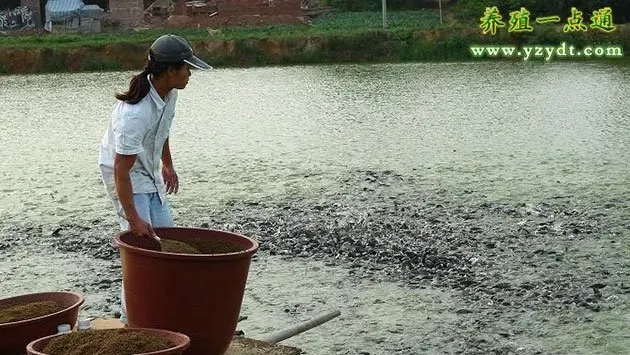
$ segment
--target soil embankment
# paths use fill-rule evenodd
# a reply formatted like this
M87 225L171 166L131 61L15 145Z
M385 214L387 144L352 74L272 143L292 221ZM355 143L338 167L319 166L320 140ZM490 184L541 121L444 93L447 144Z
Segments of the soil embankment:
M471 45L482 44L528 46L539 45L556 46L563 42L576 47L602 45L615 45L624 48L630 47L630 36L626 30L606 35L593 33L578 36L550 31L528 36L484 36L472 29L445 28L437 30L400 29L395 31L367 30L350 33L322 33L298 32L284 36L257 36L228 39L222 38L220 32L203 38L192 38L191 42L199 55L216 67L232 67L351 62L457 61L474 59L469 50ZM151 40L126 39L122 33L119 38L112 37L111 43L103 42L60 43L48 44L44 41L40 44L26 43L0 47L0 74L129 70L138 70L145 65L145 56L138 54L146 52ZM522 58L503 56L491 60L523 60ZM566 57L553 60L583 60L585 57ZM528 60L544 61L544 58L532 58Z

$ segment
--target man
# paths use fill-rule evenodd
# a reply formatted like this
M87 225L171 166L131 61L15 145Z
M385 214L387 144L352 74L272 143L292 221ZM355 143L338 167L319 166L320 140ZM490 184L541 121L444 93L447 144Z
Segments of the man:
M101 144L99 162L103 182L117 212L122 230L129 230L137 237L154 237L153 227L166 227L173 226L173 219L166 198L166 194L177 193L179 188L179 180L172 161L169 144L169 133L175 110L177 91L185 88L191 75L190 67L207 70L212 67L193 55L192 48L185 39L174 35L166 35L157 39L150 47L147 65L144 70L133 78L127 91L116 95L117 101ZM121 294L121 322L127 323L124 294Z

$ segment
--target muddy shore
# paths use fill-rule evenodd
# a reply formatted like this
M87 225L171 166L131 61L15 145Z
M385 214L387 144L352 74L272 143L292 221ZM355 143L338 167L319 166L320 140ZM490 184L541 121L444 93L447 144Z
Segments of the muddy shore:
M554 196L535 202L492 201L480 192L466 190L418 189L412 176L404 176L391 171L356 171L331 195L320 199L275 199L236 201L204 210L187 210L186 215L176 215L177 224L233 230L254 237L261 243L259 258L311 261L349 270L345 283L369 280L373 282L393 282L408 290L446 290L458 299L449 306L461 325L450 334L439 334L440 338L451 338L448 353L469 354L548 353L545 347L512 345L516 340L550 336L555 323L594 326L599 313L627 315L630 290L630 262L627 245L630 213L627 199L596 196ZM108 244L116 229L113 218L83 220L78 216L76 222L51 225L5 221L0 225L0 257L4 260L18 259L21 253L47 250L69 260L78 255L96 260L92 271L77 276L73 288L88 295L98 294L90 303L89 312L101 316L115 316L117 312L120 272L117 253ZM14 278L19 272L16 267L3 275L2 283L10 285L22 282ZM373 352L370 346L347 354L387 353L387 346L381 344L380 351ZM410 345L394 353L416 354L419 348ZM410 344L423 343L421 338L408 340ZM627 340L617 339L617 346L627 345ZM535 323L546 317L550 323Z

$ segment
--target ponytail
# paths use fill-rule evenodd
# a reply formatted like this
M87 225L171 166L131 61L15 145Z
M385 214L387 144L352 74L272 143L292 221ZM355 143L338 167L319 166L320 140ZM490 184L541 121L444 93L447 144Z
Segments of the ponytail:
M119 93L115 95L117 99L133 105L138 103L140 101L147 95L150 89L150 85L148 75L152 73L148 65L142 72L134 76L131 80L130 85L128 91L124 93Z
M186 63L182 61L170 63L158 62L154 61L153 51L149 50L149 59L146 66L142 72L136 75L131 79L128 91L123 93L116 94L117 99L133 105L141 101L150 91L149 74L153 75L155 77L159 77L166 73L169 67L173 67L174 69L178 70Z

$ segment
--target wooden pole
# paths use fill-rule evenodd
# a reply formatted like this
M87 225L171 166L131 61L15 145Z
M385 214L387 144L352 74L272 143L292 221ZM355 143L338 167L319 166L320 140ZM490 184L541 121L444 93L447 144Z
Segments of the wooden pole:
M387 23L386 16L387 9L386 0L382 0L382 14L383 20L382 18L383 23L383 27L384 31L387 27Z
M443 24L442 13L442 4L441 0L439 0L439 7L440 19L440 23Z
M265 342L272 343L277 343L281 341L289 338L313 328L326 322L340 315L341 314L340 310L336 310L336 311L324 313L312 319L302 323L290 327L271 334L260 339Z

